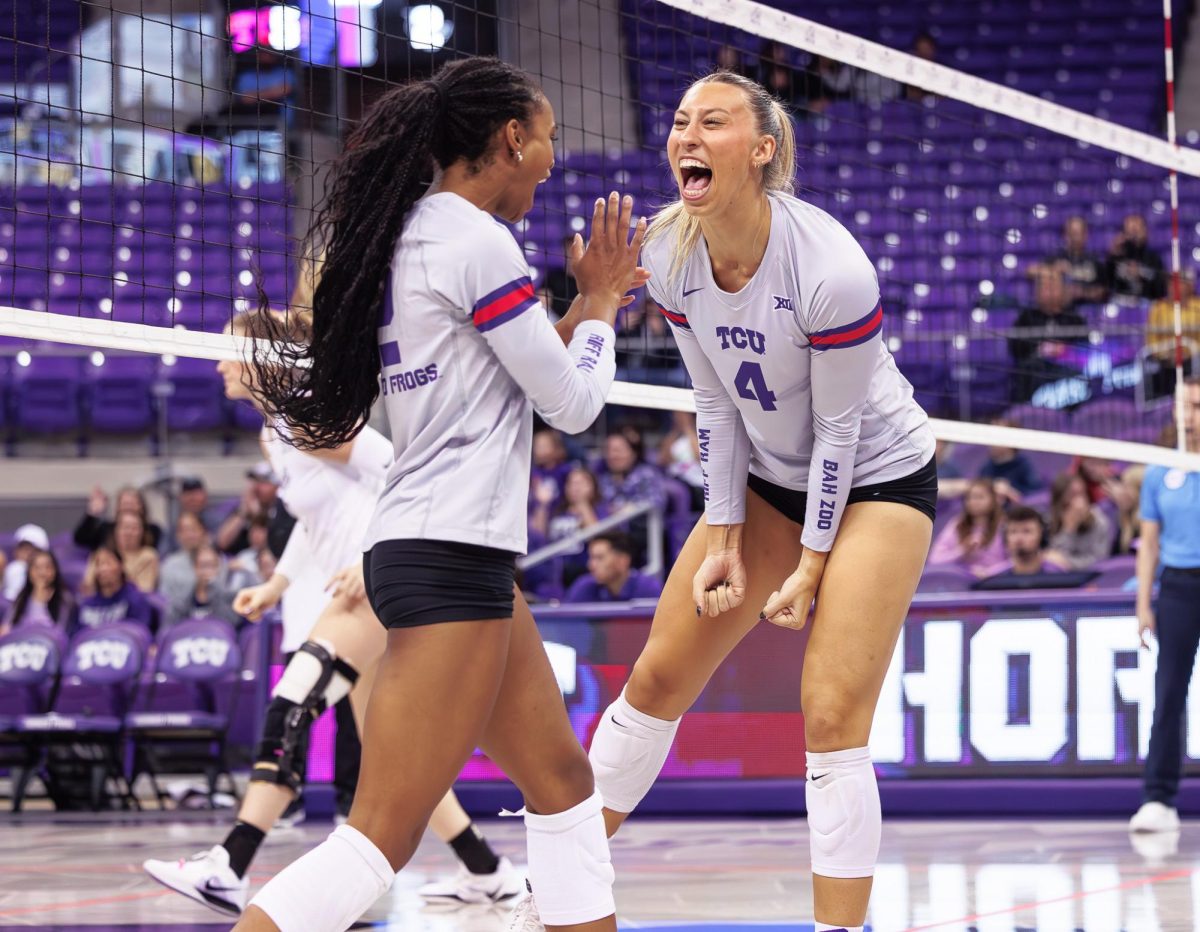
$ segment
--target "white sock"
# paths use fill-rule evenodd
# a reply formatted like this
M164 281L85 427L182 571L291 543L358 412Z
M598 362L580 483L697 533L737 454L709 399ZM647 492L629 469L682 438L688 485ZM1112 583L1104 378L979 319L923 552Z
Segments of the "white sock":
M814 932L863 932L864 926L855 926L833 925L817 921L814 922Z

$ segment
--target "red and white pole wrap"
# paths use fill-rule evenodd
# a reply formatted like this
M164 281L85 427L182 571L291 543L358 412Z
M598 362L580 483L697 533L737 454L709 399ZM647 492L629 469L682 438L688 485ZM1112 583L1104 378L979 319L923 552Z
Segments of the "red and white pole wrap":
M1175 371L1175 419L1177 431L1177 446L1180 451L1187 449L1185 405L1183 329L1182 325L1181 268L1181 252L1179 218L1178 177L1172 168L1169 172L1169 183L1171 218L1171 295L1174 303ZM1174 66L1171 0L1163 0L1167 119L1167 141L1172 147L1177 148L1174 78Z

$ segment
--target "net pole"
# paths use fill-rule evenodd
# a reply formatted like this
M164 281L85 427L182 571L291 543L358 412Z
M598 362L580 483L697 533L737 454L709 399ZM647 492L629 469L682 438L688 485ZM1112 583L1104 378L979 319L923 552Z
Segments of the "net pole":
M1181 451L1186 449L1186 435L1183 328L1182 315L1180 226L1179 219L1178 178L1175 168L1171 167L1168 174L1171 218L1171 281L1174 322L1174 342L1175 392L1174 405L1177 439L1176 447ZM1178 150L1175 104L1172 0L1163 0L1164 34L1164 63L1166 82L1166 130L1168 143L1173 149Z

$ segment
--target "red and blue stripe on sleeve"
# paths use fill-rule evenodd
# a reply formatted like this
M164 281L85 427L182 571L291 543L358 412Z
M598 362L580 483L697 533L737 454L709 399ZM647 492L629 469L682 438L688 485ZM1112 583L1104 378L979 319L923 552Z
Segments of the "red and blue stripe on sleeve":
M692 329L689 324L686 317L682 314L668 309L651 298L654 305L658 310L671 324L690 331Z
M517 317L526 310L538 304L530 277L523 277L506 283L479 299L474 305L472 313L474 325L481 333L490 330Z
M878 304L876 308L863 317L846 325L817 332L810 335L810 345L817 349L843 348L855 346L867 342L881 332L883 319L882 305Z

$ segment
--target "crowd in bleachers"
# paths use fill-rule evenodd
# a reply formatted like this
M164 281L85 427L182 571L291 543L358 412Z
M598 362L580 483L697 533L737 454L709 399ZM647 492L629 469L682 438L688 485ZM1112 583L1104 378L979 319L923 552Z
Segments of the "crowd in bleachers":
M111 499L101 488L94 488L74 533L59 535L53 541L42 527L31 523L16 529L9 550L0 549L0 563L4 564L4 588L0 596L0 635L24 622L51 624L68 632L126 620L160 633L189 618L217 618L241 625L232 603L238 590L270 578L294 521L278 499L278 482L264 462L248 471L246 492L235 504L211 504L204 482L195 477L183 479L177 499L177 517L169 532L149 520L146 498L135 488L123 488Z
M1038 468L1031 455L1007 447L991 447L969 477L956 462L951 444L938 442L939 506L938 527L928 561L928 589L964 589L981 580L990 588L1030 585L1063 586L1084 585L1099 576L1106 585L1123 586L1133 578L1139 523L1138 500L1145 467L1137 464L1119 469L1114 463L1083 457L1043 456L1043 463L1057 469L1059 461L1066 460L1065 468L1049 475ZM997 419L1000 426L1015 426L1009 420Z

